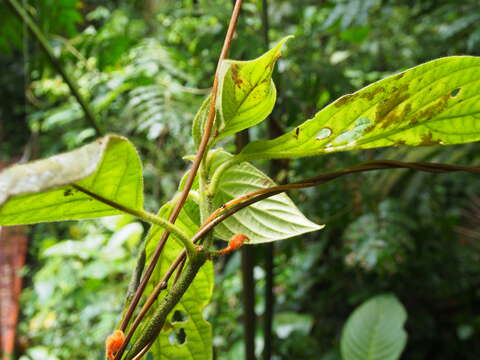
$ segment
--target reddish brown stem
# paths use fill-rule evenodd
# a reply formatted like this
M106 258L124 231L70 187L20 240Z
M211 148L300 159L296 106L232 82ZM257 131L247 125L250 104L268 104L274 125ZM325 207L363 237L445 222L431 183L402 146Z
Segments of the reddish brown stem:
M191 169L183 190L170 216L169 221L173 223L175 222L186 200L207 148L211 133L215 116L215 107L218 85L218 74L220 65L227 55L229 50L239 16L241 7L243 0L237 0L234 8L232 14L227 32L221 53L218 62L211 93L211 101L207 120L201 142ZM140 284L136 292L122 321L120 328L123 332L125 330L151 276L170 233L168 231L164 231L147 268ZM119 352L115 359L120 360L129 339L127 338L123 347Z

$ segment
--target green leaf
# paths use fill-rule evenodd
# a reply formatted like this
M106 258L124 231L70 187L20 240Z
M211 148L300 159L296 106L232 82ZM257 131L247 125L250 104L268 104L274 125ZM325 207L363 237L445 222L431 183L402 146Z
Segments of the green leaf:
M211 325L204 319L203 314L204 309L211 299L214 281L213 276L213 264L209 260L200 270L189 288L167 319L169 326L165 326L151 350L156 360L168 359L203 360L210 360L212 356L212 334ZM177 242L169 240L166 244L147 288L151 291L154 285L159 282L168 268L184 247ZM175 224L185 231L190 237L199 229L198 207L192 200L188 199ZM148 234L146 249L147 259L151 257L162 234L163 230L157 226L153 226ZM172 209L172 202L164 205L159 211L159 215L167 219ZM183 333L185 335L184 342L179 344L176 337L181 339ZM145 323L150 319L146 316ZM168 288L171 288L171 278Z
M271 78L274 66L281 53L282 45L292 36L288 36L283 39L273 48L258 58L250 61L244 61L226 60L222 62L219 72L219 85L216 106L217 113L216 124L216 141L227 136L253 126L264 120L271 112L275 103L276 97L276 91L275 86Z
M445 145L472 142L480 139L480 103L478 99L480 88L480 57L456 56L438 59L421 65L379 81L353 94L345 95L316 114L316 116L293 130L275 139L250 143L239 156L244 160L263 158L288 158L314 155L338 151L405 145L413 146L426 145Z
M208 96L203 102L201 106L195 116L193 120L192 131L192 135L194 142L195 146L198 147L201 141L202 136L204 127L208 116L209 107L210 103L210 96Z
M77 185L98 196L127 208L138 210L143 209L143 190L142 167L139 157L133 145L124 137L109 135L92 143L70 152L25 164L10 167L0 173L0 225L16 225L55 221L91 218L122 214L123 212L80 191L71 185Z
M407 317L405 309L395 296L386 294L377 296L367 301L355 310L349 318L343 330L341 341L341 351L343 360L395 360L399 358L406 344L407 339L407 335L403 327Z
M234 214L215 227L215 235L225 240L229 239L236 234L246 234L250 239L250 244L269 242L289 238L321 229L324 225L318 225L312 222L305 217L286 194L278 194L254 204ZM275 186L275 182L251 164L245 162L238 165L233 166L224 173L218 189L214 197L214 204L216 208L235 198L258 190ZM220 150L210 152L211 172L227 160L231 159L232 155Z

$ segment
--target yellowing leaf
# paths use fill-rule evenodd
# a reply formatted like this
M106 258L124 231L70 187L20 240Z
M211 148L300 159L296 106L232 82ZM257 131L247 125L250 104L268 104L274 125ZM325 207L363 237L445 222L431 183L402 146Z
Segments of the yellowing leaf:
M353 94L345 95L317 113L315 117L276 139L249 143L239 156L243 159L302 157L338 151L405 145L413 146L426 145L445 145L471 142L480 140L480 57L455 56L434 60L377 82Z

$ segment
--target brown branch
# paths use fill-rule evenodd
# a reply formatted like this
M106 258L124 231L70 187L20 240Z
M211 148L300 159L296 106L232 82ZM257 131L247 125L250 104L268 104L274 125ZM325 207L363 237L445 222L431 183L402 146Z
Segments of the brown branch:
M472 166L474 167L433 163L419 162L406 162L386 160L380 160L366 162L353 167L309 178L295 183L280 185L274 187L263 189L241 196L226 203L212 213L201 228L192 239L194 242L201 238L218 224L230 216L244 208L252 204L267 198L291 189L297 189L315 186L329 182L343 176L356 173L379 170L398 169L402 168L433 173L446 173L463 171L473 173L480 174L480 166Z
M222 62L226 57L228 53L235 29L243 0L237 0L236 4L233 10L229 25L223 46L218 62L211 94L211 99L208 117L200 145L182 193L181 194L169 219L170 222L174 223L178 216L185 202L205 153L209 140L215 117L215 107L218 85L218 75L220 66ZM150 277L157 263L164 246L170 234L168 231L164 231L147 268L140 284L130 304L125 316L122 321L120 328L122 331L125 330L132 315L142 295ZM115 358L116 360L120 359L128 342L129 341L125 341L124 345Z
M431 163L412 163L396 161L382 160L377 161L372 161L360 164L354 167L312 177L296 183L286 184L253 192L242 196L227 203L213 213L204 223L192 239L192 242L197 243L213 229L217 225L233 214L252 204L290 189L294 189L310 187L330 182L340 177L351 174L379 170L397 169L402 168L434 173L446 173L462 171L473 173L480 174L480 167L477 166L473 167ZM151 306L158 296L159 293L165 288L168 281L178 266L186 257L186 252L184 249L172 264L162 279L157 285L139 314L138 318L132 326L136 328L148 310L147 303Z
M240 196L226 203L212 213L205 223L210 223L217 217L227 209L243 203L248 200L263 195L273 194L271 196L292 189L296 189L310 187L325 183L345 175L362 172L378 170L395 169L403 168L433 173L445 173L463 171L474 173L480 173L480 167L473 167L432 163L412 163L388 160L380 160L376 161L371 161L360 164L351 168L341 170L331 173L323 174L297 182L288 184L280 185L274 187L258 190L254 192Z
M397 161L382 160L367 162L354 167L316 176L296 183L281 185L275 187L264 189L242 196L227 203L213 213L202 226L192 239L192 242L197 243L213 229L217 225L233 214L252 204L290 189L310 187L329 182L345 175L362 172L400 168L406 168L421 171L435 173L445 173L463 171L474 173L480 173L480 167L474 167L429 163L410 163ZM168 282L178 266L186 260L186 252L184 249L177 257L149 297L131 327L127 335L126 339L130 339L133 333L138 326L150 307L155 301L162 290L166 288Z

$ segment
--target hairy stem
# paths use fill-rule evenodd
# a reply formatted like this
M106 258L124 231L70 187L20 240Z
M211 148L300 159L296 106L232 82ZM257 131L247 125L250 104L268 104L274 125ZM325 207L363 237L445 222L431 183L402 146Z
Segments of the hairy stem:
M99 122L95 115L95 113L81 94L78 85L74 79L66 70L59 60L54 54L53 50L46 37L21 5L15 0L6 0L7 3L13 11L16 16L24 23L36 39L54 67L58 71L69 88L71 92L83 110L86 118L92 128L94 129L97 136L101 136L103 133L99 127Z
M197 172L204 157L209 142L215 116L215 105L218 86L218 73L221 63L227 56L239 16L241 7L243 0L237 0L231 18L221 53L219 58L212 88L210 108L207 120L201 142L191 169L183 190L169 219L170 222L174 223L180 212L187 198L194 181ZM121 330L125 330L132 315L142 295L150 277L157 263L164 246L169 236L169 232L165 230L151 258L150 263L146 270L141 282L121 324ZM114 359L120 359L128 342L127 340Z
M152 343L158 336L163 326L168 315L171 311L178 303L193 281L199 270L207 260L207 251L200 251L192 258L191 258L182 274L177 282L166 296L162 300L158 307L155 311L150 322L143 328L140 336L125 357L126 360L130 360L136 356L139 352L143 352L145 347Z
M219 208L220 212L215 213L219 216L210 217L203 224L199 230L192 239L192 243L197 243L213 229L217 225L238 211L254 203L292 188L297 188L314 186L332 181L339 177L350 174L361 172L399 168L406 168L435 173L444 173L460 171L464 171L474 173L480 173L480 167L470 167L429 163L409 163L385 160L383 161L373 161L361 164L351 168L317 176L298 183L282 185L275 187L248 194L242 197L240 202L238 198L232 201L230 206ZM178 266L186 259L186 253L184 249L178 256L167 271L162 280L159 282L147 301L129 332L128 337L138 325L161 291L166 288L166 285Z

